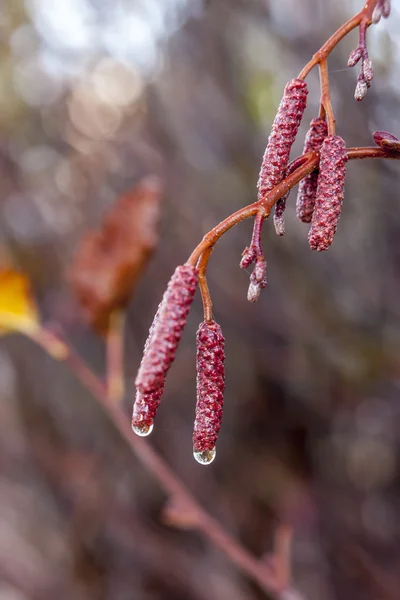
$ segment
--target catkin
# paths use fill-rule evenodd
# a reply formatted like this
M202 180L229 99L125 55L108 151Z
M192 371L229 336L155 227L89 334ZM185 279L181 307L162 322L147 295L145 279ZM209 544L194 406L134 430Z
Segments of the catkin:
M312 215L314 208L317 190L318 180L318 171L314 171L300 181L298 191L296 206L296 213L298 218L303 222L307 223L311 222ZM321 118L316 118L311 121L309 130L306 135L303 151L303 154L313 151L319 151L328 133L326 121Z
M281 101L273 123L271 132L263 158L261 168L257 185L258 189L258 200L262 199L266 193L278 185L283 179L289 159L291 147L296 137L306 105L306 100L308 92L307 85L304 80L293 79L286 85L283 97Z
M311 249L319 251L327 250L331 244L335 233L340 216L344 193L344 189L347 157L346 152L346 145L343 139L339 136L327 136L323 143L320 154L319 177L314 211L312 216L311 227L308 235L308 239Z
M200 453L214 450L217 440L222 420L223 406L223 399L225 384L225 373L224 364L225 356L224 347L225 343L221 328L215 321L208 323L204 321L200 324L197 334L197 399L193 438L193 446L194 452Z
M175 357L175 353L178 346L191 304L193 300L198 281L198 275L196 267L189 265L177 267L168 285L159 308L157 317L153 323L153 329L150 333L143 357L136 379L136 386L143 395L157 391L163 385L168 371Z

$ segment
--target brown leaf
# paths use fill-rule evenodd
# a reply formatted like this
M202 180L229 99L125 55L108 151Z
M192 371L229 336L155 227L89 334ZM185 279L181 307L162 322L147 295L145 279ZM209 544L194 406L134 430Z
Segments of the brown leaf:
M111 312L126 306L134 286L138 280L151 253L158 242L157 227L162 187L158 178L151 176L143 179L128 193L120 197L105 218L100 231L88 232L81 241L70 271L70 281L85 317L99 333L105 334L108 329Z

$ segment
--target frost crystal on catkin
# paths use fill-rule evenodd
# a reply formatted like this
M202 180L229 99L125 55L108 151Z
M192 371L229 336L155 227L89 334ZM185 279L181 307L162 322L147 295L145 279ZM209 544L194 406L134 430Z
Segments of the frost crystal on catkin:
M343 139L339 136L327 136L324 141L321 149L320 156L318 185L315 206L312 218L308 239L311 249L320 251L328 249L332 242L340 216L344 193L344 189L347 157L346 152L346 145Z
M283 179L289 159L291 148L297 134L306 105L306 100L308 92L307 85L303 80L293 79L286 85L283 97L280 104L272 126L272 129L264 155L257 185L258 189L258 199L262 199L266 193L278 185Z
M298 218L303 222L307 223L311 222L312 215L314 208L317 190L318 180L318 171L314 171L300 181L298 191L296 206L296 213ZM311 121L309 130L306 135L303 151L303 154L313 151L319 151L328 133L326 121L321 118L316 118Z
M224 364L225 356L224 347L225 343L221 328L215 321L208 323L204 321L199 327L197 334L197 399L193 438L193 448L195 459L204 464L210 463L215 458L215 448L222 420L223 406L223 397L225 385L225 375Z
M167 287L158 311L158 316L153 323L153 330L148 339L147 350L143 357L135 383L141 394L150 394L156 391L163 385L168 371L175 357L175 353L181 337L198 282L198 275L196 267L187 265L177 267Z

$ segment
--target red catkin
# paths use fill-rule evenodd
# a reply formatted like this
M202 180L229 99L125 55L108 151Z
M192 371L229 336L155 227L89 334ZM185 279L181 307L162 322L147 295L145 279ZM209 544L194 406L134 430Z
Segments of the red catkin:
M347 158L345 141L339 136L327 136L324 141L320 153L319 175L317 192L314 211L312 216L311 227L308 235L308 239L311 249L319 251L327 250L332 243L339 219L343 200Z
M150 393L144 394L138 389L136 391L136 395L133 408L132 423L133 430L140 435L147 435L151 432L158 407L159 406L164 389L164 383L162 383L156 390ZM162 304L161 302L151 325L147 339L145 343L141 365L148 351L154 332L155 326L158 320Z
M198 462L211 462L215 454L215 447L222 420L223 406L223 397L225 385L225 373L224 366L225 354L224 350L225 342L221 327L214 321L208 323L204 321L200 324L197 334L197 399L193 438L193 447L194 453L204 454L205 459Z
M136 386L142 395L158 391L163 385L168 371L175 357L176 350L178 346L191 304L193 300L198 281L198 275L196 267L189 265L177 267L168 285L159 308L157 317L153 323L153 330L149 336L147 346L136 379Z
M318 171L314 171L300 181L298 191L296 206L296 213L298 218L303 222L307 223L311 222L312 215L314 208L318 183ZM321 118L316 118L311 121L309 130L306 135L303 151L303 154L313 151L320 151L324 140L328 136L328 131L326 121Z
M258 199L262 199L266 193L278 185L283 179L289 159L291 148L297 134L306 105L306 100L308 92L307 85L304 80L294 79L287 83L283 96L273 123L271 132L262 162L261 168L257 185L258 189Z

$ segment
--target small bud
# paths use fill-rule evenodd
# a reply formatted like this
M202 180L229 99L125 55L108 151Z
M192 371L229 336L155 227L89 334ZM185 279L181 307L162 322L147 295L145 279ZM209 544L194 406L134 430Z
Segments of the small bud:
M286 85L283 97L277 111L262 162L261 168L257 185L258 189L258 199L262 199L266 193L275 187L283 180L290 155L290 151L297 134L306 105L306 101L308 92L307 85L303 80L293 79Z
M366 94L368 89L368 85L364 78L359 76L356 87L354 95L354 97L356 101L362 101Z
M266 261L262 255L257 257L256 263L254 267L253 271L250 277L250 282L247 297L248 301L253 303L257 301L259 298L261 290L265 288L267 284L266 271Z
M400 151L400 141L397 137L392 134L388 132L382 131L375 131L373 134L373 138L376 144L381 147L387 150Z
M150 394L156 391L163 385L168 371L175 357L175 353L181 337L198 282L198 276L197 269L189 264L177 267L168 285L159 308L158 315L154 322L154 328L148 339L147 350L144 355L136 379L136 386L142 394Z
M309 223L311 220L314 208L318 181L318 170L315 170L300 181L296 203L296 212L297 216L302 222ZM303 151L303 153L307 153L311 151L320 151L322 144L328 133L327 125L325 120L321 118L316 118L311 121L309 129L306 135Z
M251 245L250 247L246 247L243 252L242 254L242 258L240 264L240 268L244 269L247 268L255 261L256 257L256 251L255 247Z
M356 65L362 57L363 56L363 52L362 48L359 46L351 52L348 59L347 65L348 67L352 67Z
M320 158L318 185L315 206L312 218L308 239L311 249L320 251L328 249L332 242L340 216L343 199L347 160L346 147L344 140L339 136L328 136L324 141L321 149Z
M374 74L371 60L368 58L364 60L363 65L363 72L364 78L367 84L371 82L373 78Z
M276 234L279 236L283 236L285 233L285 224L283 214L279 215L275 212L274 216L273 217L273 221L275 229Z
M382 7L378 3L374 9L372 16L372 23L376 24L380 21L382 14ZM352 66L354 65L350 65L348 66Z
M255 283L253 283L250 279L250 283L248 289L247 296L247 300L252 303L253 303L257 302L260 296L261 292L261 288L259 284Z
M382 3L382 15L385 19L386 18L390 15L391 9L391 0L383 0Z
M204 321L199 327L197 334L197 398L193 437L193 451L196 459L203 464L209 464L215 457L215 449L222 420L225 383L225 370L224 366L225 356L224 347L225 343L221 328L215 321L208 323Z

